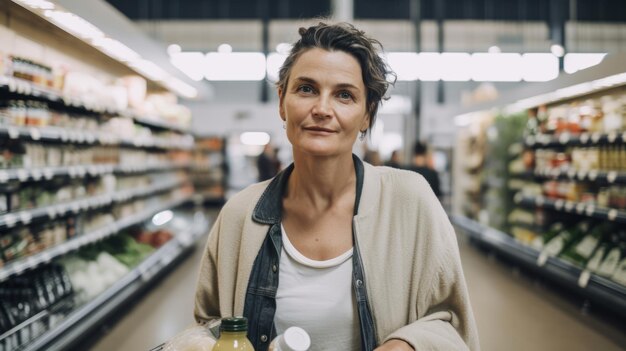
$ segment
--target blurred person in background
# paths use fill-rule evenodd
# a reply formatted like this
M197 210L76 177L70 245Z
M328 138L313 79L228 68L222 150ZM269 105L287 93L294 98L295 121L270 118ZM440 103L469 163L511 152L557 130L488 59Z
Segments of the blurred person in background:
M432 165L432 160L430 160L428 147L424 142L416 141L414 145L412 164L409 169L420 174L424 177L438 198L442 195L441 194L439 175Z
M389 160L385 163L385 166L401 169L404 168L401 158L401 154L400 150L394 150L391 155Z
M291 326L302 327L311 336L312 350L363 350L367 351L420 350L479 350L478 336L460 260L455 234L446 214L425 180L414 172L374 166L360 160L352 151L357 135L365 136L374 124L378 108L390 84L385 78L392 74L377 49L382 45L347 23L330 25L320 24L299 29L300 36L280 70L278 83L279 109L293 153L293 163L272 179L250 186L230 199L222 209L209 235L198 279L194 315L197 323L216 329L222 317L242 315L248 318L248 336L257 351L266 351L271 340Z
M263 152L258 156L256 163L258 171L258 182L270 179L278 173L280 169L280 162L277 156L277 150L269 143L264 146Z

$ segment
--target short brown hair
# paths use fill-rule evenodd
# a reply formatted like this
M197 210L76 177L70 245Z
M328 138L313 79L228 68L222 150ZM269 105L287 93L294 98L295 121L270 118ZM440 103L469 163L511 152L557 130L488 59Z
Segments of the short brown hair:
M349 23L328 24L322 22L308 28L300 27L299 32L301 37L293 46L287 58L281 67L279 73L279 79L276 86L284 92L287 88L289 76L292 68L297 59L305 52L313 48L319 48L331 51L337 50L345 52L356 58L361 66L363 82L366 88L366 110L370 117L369 130L374 124L378 108L383 99L386 99L385 95L390 83L387 80L387 76L392 76L395 83L395 75L378 53L383 51L382 44L378 41L365 35L363 31L359 30Z

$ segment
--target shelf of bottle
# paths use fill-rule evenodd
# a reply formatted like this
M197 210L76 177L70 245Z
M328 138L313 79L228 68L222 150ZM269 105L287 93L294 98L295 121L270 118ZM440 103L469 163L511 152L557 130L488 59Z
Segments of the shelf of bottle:
M562 146L587 146L626 143L626 131L624 132L619 132L601 133L597 132L591 133L586 132L578 134L573 134L565 132L557 135L545 134L540 134L532 136L527 136L524 141L525 145L532 148L546 148Z
M105 207L111 204L125 202L129 200L167 191L181 186L185 182L178 180L168 180L147 187L131 190L120 191L113 194L105 194L68 202L31 209L7 213L0 216L0 229L12 228L18 225L29 225L33 220L52 219L71 213L76 214L99 208Z
M578 170L571 168L547 168L543 169L535 169L534 171L525 173L529 178L556 179L586 181L599 182L611 184L626 184L626 172L622 171L588 170L590 171Z
M17 139L33 141L57 142L76 144L121 146L135 148L152 148L168 150L191 150L193 147L193 138L189 136L175 141L157 137L146 137L130 139L128 138L121 138L112 133L102 132L88 132L57 127L29 127L3 126L0 126L0 136L7 136L11 139Z
M76 250L89 244L99 241L134 225L139 224L149 219L155 214L165 210L175 208L191 200L191 196L185 196L172 200L162 205L147 209L135 214L106 225L98 229L75 237L39 253L9 263L0 269L0 283L13 275L18 275L25 271L49 262L55 258Z
M452 222L472 238L512 258L539 273L550 278L554 281L573 289L580 294L599 304L609 308L622 316L626 316L626 287L596 274L589 274L589 272L556 257L548 257L543 265L537 265L542 253L538 250L527 246L517 241L509 235L493 228L481 224L464 216L451 216Z
M526 196L520 193L517 193L514 198L515 203L523 206L534 207L538 207L561 212L575 214L582 216L621 223L626 223L626 211L603 207L599 207L594 204L574 202L560 199L550 199L543 196Z
M92 300L69 314L58 325L23 347L23 351L67 349L81 339L108 317L172 267L181 259L187 257L186 253L193 248L197 240L207 232L209 227L209 222L207 218L198 212L194 217L188 231L177 233L175 237L156 251L114 284Z
M137 123L148 127L174 131L179 133L188 134L190 133L189 129L170 123L153 118L149 118L138 116L130 110L120 110L114 107L101 104L96 101L81 101L78 99L65 96L55 90L38 85L23 79L12 77L0 76L0 89L8 91L11 93L23 96L47 100L47 101L60 103L69 108L75 108L92 113L111 115L121 115L131 118Z
M190 168L190 163L161 162L161 163L138 165L99 164L93 165L84 165L53 167L29 168L22 168L0 169L0 184L17 181L22 182L31 181L50 180L57 177L83 178L87 176L98 176L110 174L133 174L183 169Z

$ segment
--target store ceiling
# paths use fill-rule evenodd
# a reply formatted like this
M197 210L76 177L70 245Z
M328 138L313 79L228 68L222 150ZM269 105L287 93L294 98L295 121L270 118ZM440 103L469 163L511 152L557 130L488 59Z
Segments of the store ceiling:
M421 4L421 18L427 20L436 18L439 10L443 12L442 19L465 20L544 21L548 21L555 11L567 14L570 19L581 21L604 22L626 22L626 1L622 0L444 0L418 0ZM262 18L268 10L270 19L298 19L329 15L332 7L332 0L303 1L281 0L106 0L128 17L135 20L188 19L249 19ZM409 19L411 4L414 0L354 0L354 19Z

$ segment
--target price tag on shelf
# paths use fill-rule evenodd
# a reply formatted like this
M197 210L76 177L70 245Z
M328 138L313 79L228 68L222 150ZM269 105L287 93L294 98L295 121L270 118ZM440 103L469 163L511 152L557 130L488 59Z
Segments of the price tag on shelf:
M576 211L578 214L582 214L585 210L585 204L583 203L578 203L576 206Z
M597 179L598 175L598 170L594 170L596 169L589 171L588 177L590 181L595 181Z
M60 134L60 138L62 142L67 142L69 138L68 132L66 130L62 130L58 133Z
M609 220L614 221L616 220L618 213L619 212L615 209L610 209L607 216Z
M566 202L564 207L566 211L570 212L574 209L575 205L573 202L567 201Z
M17 170L17 175L18 179L20 182L24 182L29 178L29 174L27 170L25 169L21 169Z
M27 225L31 222L32 218L32 214L30 212L26 211L20 213L20 218L21 222Z
M4 220L6 227L11 228L16 225L17 219L14 214L9 213L4 216Z
M43 170L43 174L45 178L45 179L50 180L54 177L54 171L50 168L46 168Z
M616 141L617 137L617 132L610 132L607 136L607 138L610 143L614 143Z
M5 171L4 170L0 170L0 183L4 183L8 182L9 178L9 174Z
M586 144L589 140L589 134L585 132L580 135L580 140L582 144Z
M614 183L617 178L618 174L616 171L609 171L607 175L607 181L610 183Z
M84 133L82 132L77 132L77 141L80 143L84 143L86 141L86 137Z
M568 133L561 133L559 137L559 143L563 145L568 143L570 140L570 134Z
M39 129L37 128L30 128L29 132L32 139L36 141L40 140L41 138L41 133Z
M560 199L559 199L555 201L555 209L559 210L563 210L562 209L564 205L564 200Z
M43 176L42 171L39 169L33 169L31 172L31 174L32 178L36 181L40 180Z
M18 138L20 134L18 129L11 127L10 126L7 130L8 134L11 139L16 139Z
M60 204L56 206L56 211L59 216L61 216L65 214L67 210L66 206L64 204Z
M56 218L56 211L54 206L49 206L46 211L49 218L52 219Z
M535 202L536 206L543 206L545 201L543 197L541 196L539 196L535 198Z
M586 206L585 212L587 216L592 216L595 212L595 206L591 204Z
M592 134L591 139L593 143L597 143L601 138L601 133L597 132L596 132Z

